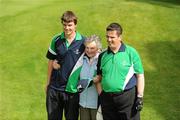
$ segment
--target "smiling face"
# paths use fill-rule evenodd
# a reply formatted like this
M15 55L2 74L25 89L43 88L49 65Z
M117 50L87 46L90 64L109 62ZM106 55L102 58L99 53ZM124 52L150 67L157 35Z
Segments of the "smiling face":
M75 33L76 29L76 26L74 22L73 21L71 22L67 22L63 21L62 23L64 32L65 34L65 36L70 36Z
M91 41L93 42L87 42L85 45L85 52L87 55L87 56L91 58L95 56L98 52L98 48L95 41Z
M119 47L121 43L121 36L118 35L116 30L112 30L114 31L107 31L106 33L106 37L109 48L112 50L119 48Z

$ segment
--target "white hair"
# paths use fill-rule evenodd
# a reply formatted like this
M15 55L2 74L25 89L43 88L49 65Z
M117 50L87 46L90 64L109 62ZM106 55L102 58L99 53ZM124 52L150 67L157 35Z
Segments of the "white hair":
M88 43L95 42L97 46L97 47L100 51L102 48L101 40L99 36L95 35L92 35L86 38L84 43L86 47L87 42Z

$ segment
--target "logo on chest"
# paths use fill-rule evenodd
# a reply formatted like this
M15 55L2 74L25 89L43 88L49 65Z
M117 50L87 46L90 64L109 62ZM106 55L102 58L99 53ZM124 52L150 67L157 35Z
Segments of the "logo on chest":
M79 53L80 55L80 53L79 49L77 49L73 51L74 53L78 55Z
M122 66L127 67L131 66L131 65L128 61L124 60L121 62L121 64Z

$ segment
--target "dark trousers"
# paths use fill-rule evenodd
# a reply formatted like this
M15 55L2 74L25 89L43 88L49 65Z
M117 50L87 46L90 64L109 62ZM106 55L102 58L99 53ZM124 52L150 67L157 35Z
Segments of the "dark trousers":
M140 113L136 111L134 106L136 98L136 89L135 87L131 89L126 91L117 93L113 93L105 92L103 91L100 96L101 102L102 112L103 116L103 120L140 120Z
M48 120L62 120L63 113L63 109L64 111L66 120L78 120L79 108L79 95L78 93L72 94L71 94L56 90L52 88L48 87L46 99L46 105L48 117Z

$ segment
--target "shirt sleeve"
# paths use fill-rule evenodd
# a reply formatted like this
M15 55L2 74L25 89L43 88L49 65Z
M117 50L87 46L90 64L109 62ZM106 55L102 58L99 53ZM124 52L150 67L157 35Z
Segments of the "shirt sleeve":
M103 53L101 53L98 58L97 67L97 75L102 75L101 62L101 60Z
M56 51L55 44L58 38L58 35L57 35L54 37L53 38L51 42L48 50L46 56L48 59L52 60L56 59L56 55L57 55Z
M132 47L131 58L133 64L134 70L136 74L140 74L144 73L143 65L142 64L141 59L137 51L133 48Z

